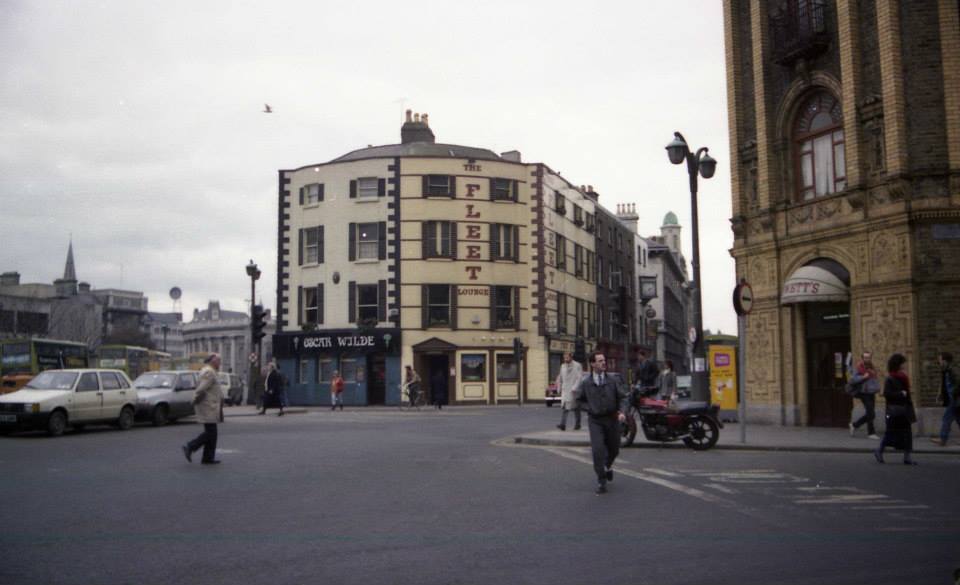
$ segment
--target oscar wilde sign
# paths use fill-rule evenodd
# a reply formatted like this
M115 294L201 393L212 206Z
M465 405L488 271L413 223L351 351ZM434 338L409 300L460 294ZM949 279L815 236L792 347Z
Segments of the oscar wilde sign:
M279 356L325 353L337 354L350 352L361 353L393 351L400 346L400 332L395 329L388 329L366 330L348 329L295 333L291 334L283 333L274 336L274 352Z

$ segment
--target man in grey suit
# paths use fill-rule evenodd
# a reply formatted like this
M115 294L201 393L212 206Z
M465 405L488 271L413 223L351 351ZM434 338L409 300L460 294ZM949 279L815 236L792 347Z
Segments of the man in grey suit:
M585 375L575 393L575 400L588 414L588 424L594 467L598 479L597 494L607 493L607 482L614 480L612 466L619 452L620 432L619 423L624 422L629 408L629 394L621 377L615 373L607 374L605 356L599 352L593 352L590 356L590 373Z

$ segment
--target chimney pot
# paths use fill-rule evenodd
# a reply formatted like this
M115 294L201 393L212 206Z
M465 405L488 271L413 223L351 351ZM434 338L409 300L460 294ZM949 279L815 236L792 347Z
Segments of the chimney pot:
M415 113L414 116L414 122L419 123L420 121L420 113Z
M427 113L423 113L421 118L422 122L426 125L429 126L428 119L428 115Z
M406 112L406 122L411 122L412 120L412 111L411 109L407 109Z

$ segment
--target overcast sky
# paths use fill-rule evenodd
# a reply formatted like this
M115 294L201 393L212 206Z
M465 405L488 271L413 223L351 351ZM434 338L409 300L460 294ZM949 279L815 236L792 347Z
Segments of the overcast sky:
M620 203L636 203L643 235L656 235L666 212L676 211L683 229L685 255L691 259L690 201L685 167L669 164L664 147L679 129L694 148L705 145L719 162L715 178L699 182L705 327L734 333L737 325L730 301L733 284L730 184L721 2L710 0L574 3L517 0L484 2L280 1L2 0L0 14L0 271L20 271L23 282L50 282L61 276L71 233L78 278L100 288L143 290L153 311L171 311L170 287L180 286L185 319L214 298L226 309L245 310L250 288L244 267L253 258L263 270L257 297L275 308L277 170L324 162L359 147L398 143L403 108L426 113L439 142L522 152L524 162L544 162L575 184L593 184L608 210ZM261 113L266 101L276 113Z

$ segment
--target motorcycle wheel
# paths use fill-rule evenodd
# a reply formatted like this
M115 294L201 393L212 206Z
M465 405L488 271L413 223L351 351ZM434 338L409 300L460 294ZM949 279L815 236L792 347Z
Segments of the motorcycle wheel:
M625 422L620 423L620 447L628 447L634 443L638 430L636 418L633 415L633 413L629 413Z
M683 438L685 445L695 450L701 451L710 449L717 443L719 436L719 428L716 422L709 417L693 416L688 422L689 435Z

